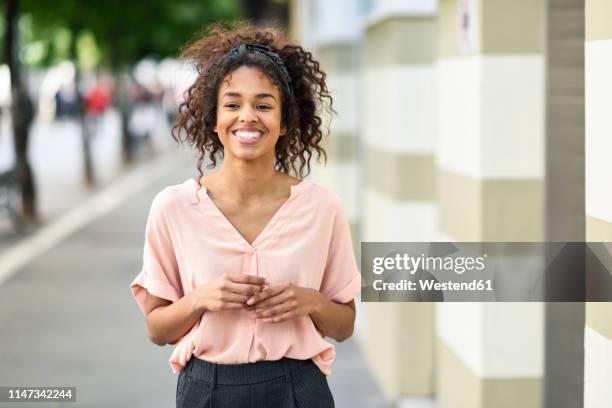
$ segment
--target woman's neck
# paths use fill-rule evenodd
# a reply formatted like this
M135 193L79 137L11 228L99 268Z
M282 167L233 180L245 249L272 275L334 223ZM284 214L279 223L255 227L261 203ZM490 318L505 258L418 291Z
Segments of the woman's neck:
M265 196L277 193L279 188L279 175L274 169L273 165L268 165L264 166L260 163L256 163L243 161L235 161L229 162L225 161L216 175L218 185L223 189L225 194L231 194L236 202L249 202Z

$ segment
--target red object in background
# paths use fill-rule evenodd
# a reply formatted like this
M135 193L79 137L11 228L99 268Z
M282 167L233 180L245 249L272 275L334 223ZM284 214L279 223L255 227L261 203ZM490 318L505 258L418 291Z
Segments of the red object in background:
M110 102L110 91L105 87L100 85L96 85L90 90L86 96L86 105L87 113L92 114L101 114L107 109Z

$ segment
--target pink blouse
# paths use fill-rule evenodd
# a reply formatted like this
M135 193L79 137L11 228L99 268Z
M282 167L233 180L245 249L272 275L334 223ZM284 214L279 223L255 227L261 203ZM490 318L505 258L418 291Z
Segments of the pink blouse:
M355 262L348 221L337 196L324 187L306 180L292 187L290 196L251 245L248 243L219 210L196 179L189 179L181 184L167 187L155 196L151 206L146 227L142 270L131 284L132 293L142 312L146 292L174 302L198 286L208 283L224 273L240 273L264 276L270 288L288 281L298 286L314 288L334 301L341 303L350 302L361 290L361 278ZM199 321L177 342L169 361L174 373L180 372L192 356L214 363L235 364L283 358L311 359L325 375L331 375L331 365L335 358L335 347L325 340L317 330L310 317L306 316L278 323L265 323L256 317L255 311L241 310L218 311L205 311Z

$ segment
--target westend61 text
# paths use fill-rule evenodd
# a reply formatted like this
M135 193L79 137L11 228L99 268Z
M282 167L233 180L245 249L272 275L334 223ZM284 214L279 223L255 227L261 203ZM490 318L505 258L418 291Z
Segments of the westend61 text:
M413 291L417 290L428 291L434 290L445 291L493 291L491 280L473 280L469 282L454 282L450 281L446 282L438 282L434 280L419 280L418 282L406 280L401 280L397 282L385 282L382 280L375 280L373 284L373 288L378 291L390 290L393 291Z

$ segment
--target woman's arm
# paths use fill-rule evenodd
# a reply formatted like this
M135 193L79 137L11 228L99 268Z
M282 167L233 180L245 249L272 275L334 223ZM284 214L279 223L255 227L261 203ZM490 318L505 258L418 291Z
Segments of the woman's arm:
M341 342L351 337L353 333L356 313L354 300L344 304L336 303L317 291L319 301L315 301L314 311L309 314L315 326L321 333L324 337L327 336L332 338L339 342Z
M162 346L174 342L185 334L201 317L204 312L203 308L197 304L194 298L196 297L195 290L173 303L169 301L147 293L144 306L147 326L147 334L150 340L157 345Z

